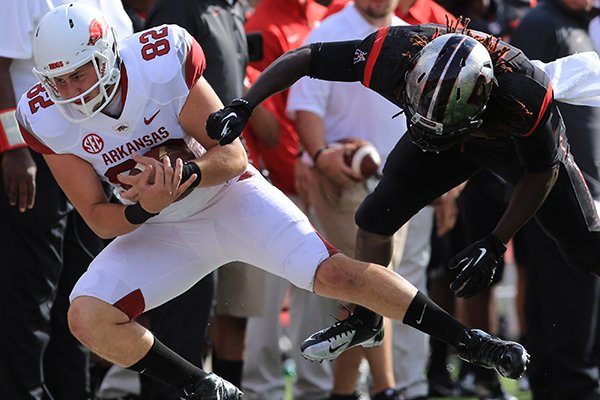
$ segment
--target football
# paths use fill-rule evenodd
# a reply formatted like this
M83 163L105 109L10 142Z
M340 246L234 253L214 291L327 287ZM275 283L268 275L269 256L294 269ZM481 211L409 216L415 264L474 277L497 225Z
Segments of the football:
M344 153L344 160L347 165L352 168L355 173L359 175L364 179L371 177L377 173L381 164L381 158L376 148L370 143L361 139L353 139L342 140L340 143L356 143L356 148L353 150L349 150Z
M183 162L197 158L196 154L191 150L183 140L175 139L177 140L170 140L162 144L149 149L143 156L152 158L161 161L165 156L169 157L173 166L177 158L181 158ZM141 173L145 168L144 164L137 163L128 173L132 176ZM178 201L186 197L194 189L188 189L174 201Z

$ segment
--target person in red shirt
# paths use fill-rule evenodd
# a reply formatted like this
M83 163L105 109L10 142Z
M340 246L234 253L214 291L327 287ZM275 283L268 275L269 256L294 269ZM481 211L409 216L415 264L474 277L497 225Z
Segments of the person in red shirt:
M261 0L245 25L246 32L250 34L258 31L262 37L262 59L250 63L250 66L261 72L278 57L287 51L298 47L303 44L306 37L310 31L322 18L326 11L325 7L312 0ZM298 150L298 137L290 120L286 117L285 112L288 92L287 90L272 97L280 125L280 132L279 145L272 149L262 149L261 155L269 172L272 183L286 194L295 196L296 192L294 181L294 167Z
M456 21L456 17L455 17L440 5L433 0L401 0L394 13L409 24L414 25L428 23L446 24L448 20L451 21Z
M261 155L265 150L275 148L279 143L279 119L275 116L276 110L272 99L268 99L260 105L250 119L248 125L243 134L244 142L250 162L261 171L265 167ZM253 84L261 73L254 68L248 65L246 79L244 84L246 91Z

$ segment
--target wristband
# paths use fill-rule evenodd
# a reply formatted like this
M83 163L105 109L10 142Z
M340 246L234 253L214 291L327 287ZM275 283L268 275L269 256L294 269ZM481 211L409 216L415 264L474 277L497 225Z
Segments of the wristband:
M248 119L252 113L254 108L246 99L242 98L235 98L237 99L232 100L229 106L235 107L239 110L243 111L245 115L245 119Z
M130 224L138 225L143 223L149 219L159 214L160 213L153 213L149 212L143 208L139 202L134 204L126 206L124 213L125 217Z
M27 146L20 132L18 124L15 115L15 108L0 109L0 153L21 147Z
M193 174L197 175L196 179L191 183L190 188L197 187L200 183L202 176L201 170L197 163L192 161L188 161L183 164L183 168L182 172L181 183L186 182Z
M323 146L316 151L312 158L314 166L316 167L317 161L320 156L324 150L328 149L328 146Z

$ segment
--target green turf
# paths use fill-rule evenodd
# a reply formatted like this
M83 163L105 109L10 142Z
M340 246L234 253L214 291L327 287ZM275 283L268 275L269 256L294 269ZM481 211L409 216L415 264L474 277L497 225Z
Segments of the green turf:
M528 391L519 391L517 387L517 381L513 380L505 379L501 379L503 386L507 392L515 396L520 400L532 400L531 393ZM457 399L464 400L480 400L476 397L433 397L428 400L449 400L454 399L459 400Z
M520 391L517 386L517 381L509 379L501 378L501 381L503 386L507 392L517 397L518 400L531 400L532 398L530 391ZM293 381L294 377L285 373L285 379L286 391L285 396L283 400L299 400L297 399L293 399L292 392ZM433 397L428 400L479 400L479 397Z
M502 379L503 385L507 392L515 396L520 400L530 400L532 399L530 391L519 391L515 380ZM292 388L293 382L290 377L286 377L286 392L284 400L293 400L292 394ZM479 400L479 398L475 397L433 397L428 400Z

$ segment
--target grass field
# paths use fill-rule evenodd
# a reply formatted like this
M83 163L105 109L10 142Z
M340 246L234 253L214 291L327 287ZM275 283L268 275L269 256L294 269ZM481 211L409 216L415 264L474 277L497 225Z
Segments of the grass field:
M517 381L513 380L505 379L501 379L503 385L507 392L517 397L518 400L531 400L531 396L530 392L526 391L519 391L517 385ZM292 395L292 390L293 378L290 376L286 376L286 395L284 400L294 400ZM433 397L428 400L454 400L452 399L461 400L479 400L479 397ZM301 399L294 399L297 400Z
M531 400L531 396L530 392L519 391L517 387L517 382L514 380L502 379L503 385L507 392L515 396L520 400ZM480 400L476 397L435 397L428 400L448 400L452 399L469 400Z

